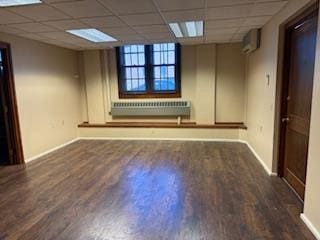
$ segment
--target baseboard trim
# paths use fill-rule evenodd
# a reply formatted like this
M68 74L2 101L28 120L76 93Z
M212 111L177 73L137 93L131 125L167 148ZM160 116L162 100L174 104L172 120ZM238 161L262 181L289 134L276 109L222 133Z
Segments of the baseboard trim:
M239 140L239 142L241 142L247 145L250 150L254 155L260 163L266 172L269 176L277 176L277 173L272 172L262 159L254 149L247 141Z
M60 149L69 145L79 140L79 138L76 138L72 140L58 146L48 150L35 156L29 158L24 161L27 163L28 163L39 158L44 156L50 153Z
M79 140L125 140L144 141L194 141L213 142L239 142L239 140L237 139L215 139L197 138L141 138L123 137L80 137Z
M304 223L305 223L308 228L313 234L316 238L318 240L320 240L320 233L312 223L303 212L300 216L300 217Z

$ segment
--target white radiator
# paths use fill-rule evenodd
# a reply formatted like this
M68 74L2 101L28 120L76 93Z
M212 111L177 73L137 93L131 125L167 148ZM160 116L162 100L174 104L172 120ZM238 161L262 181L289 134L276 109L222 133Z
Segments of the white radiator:
M133 101L135 102L112 102L111 111L112 116L190 116L191 103L188 101L158 101L150 102L152 101L139 102Z

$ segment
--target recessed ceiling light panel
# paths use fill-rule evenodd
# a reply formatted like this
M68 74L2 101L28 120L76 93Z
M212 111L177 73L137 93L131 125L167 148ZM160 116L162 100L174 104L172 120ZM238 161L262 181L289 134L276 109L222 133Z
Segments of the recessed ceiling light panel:
M200 37L204 35L204 22L202 21L186 21L188 22L170 23L169 25L171 29L177 38L188 37Z
M0 0L0 7L4 7L17 6L25 5L36 4L42 3L42 1L38 0Z
M117 41L116 39L96 29L92 28L88 29L81 29L67 30L68 33L72 34L90 41L93 42L97 43L102 42L112 42Z

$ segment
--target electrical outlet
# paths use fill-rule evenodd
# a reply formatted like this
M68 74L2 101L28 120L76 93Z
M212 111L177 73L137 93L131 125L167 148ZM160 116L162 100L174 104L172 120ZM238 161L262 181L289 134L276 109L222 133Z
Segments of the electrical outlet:
M267 86L270 86L270 75L268 73L266 76L266 82Z

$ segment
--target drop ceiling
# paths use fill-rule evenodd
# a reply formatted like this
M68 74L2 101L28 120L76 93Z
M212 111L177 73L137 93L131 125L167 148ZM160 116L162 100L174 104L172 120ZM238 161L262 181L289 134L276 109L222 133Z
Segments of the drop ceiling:
M0 8L0 32L4 32L67 48L80 50L85 49L102 49L127 44L140 43L144 44L160 42L178 42L185 44L239 42L250 29L262 27L266 23L286 4L287 0L43 0L42 4L4 8ZM192 20L203 20L205 25L205 32L203 37L191 38L176 38L170 29L168 23L173 22L182 22ZM66 29L95 28L117 39L117 42L105 43L93 43L65 32Z

